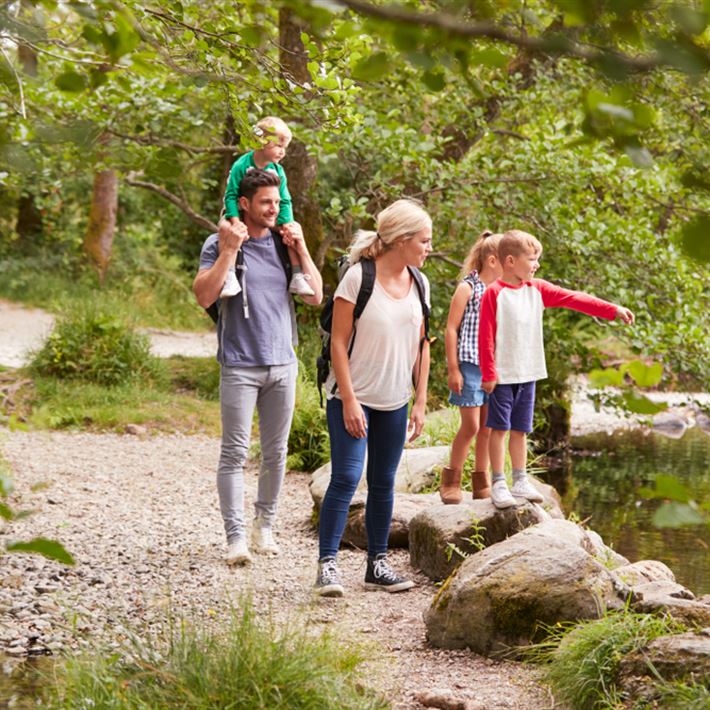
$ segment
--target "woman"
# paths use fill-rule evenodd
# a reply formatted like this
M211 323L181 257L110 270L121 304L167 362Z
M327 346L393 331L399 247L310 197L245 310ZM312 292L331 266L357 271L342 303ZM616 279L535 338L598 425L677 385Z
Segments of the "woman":
M411 270L421 268L432 247L431 218L419 204L410 200L398 200L377 215L377 232L359 231L349 251L349 267L335 292L331 339L332 371L326 385L328 400L326 409L331 449L331 480L320 510L320 550L315 592L323 596L343 596L343 588L336 562L336 556L347 520L349 506L362 474L366 454L368 558L365 585L369 588L396 592L411 588L415 583L398 575L387 562L387 544L393 508L395 476L407 434L410 442L420 435L423 428L429 370L429 345L425 338L422 305ZM374 260L376 276L373 292L356 324L352 318L362 279L362 259ZM408 418L408 406L413 381L415 385L414 403ZM423 276L427 304L429 300L429 285Z

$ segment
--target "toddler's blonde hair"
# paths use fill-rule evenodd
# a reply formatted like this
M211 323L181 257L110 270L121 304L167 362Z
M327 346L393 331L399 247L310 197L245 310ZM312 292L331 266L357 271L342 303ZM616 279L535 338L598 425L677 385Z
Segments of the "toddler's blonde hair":
M285 138L289 143L292 139L292 134L286 123L281 118L270 116L257 121L256 128L262 130L262 135L256 134L261 138L265 144L270 142L275 138Z

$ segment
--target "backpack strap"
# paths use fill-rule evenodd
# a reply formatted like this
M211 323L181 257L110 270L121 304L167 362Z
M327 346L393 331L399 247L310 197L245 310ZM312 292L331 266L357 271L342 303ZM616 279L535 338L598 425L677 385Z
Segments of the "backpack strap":
M412 380L415 392L419 378L421 375L422 359L424 343L430 341L429 330L430 309L426 301L426 291L423 277L419 269L413 266L407 266L408 269L416 285L422 309L424 329L424 336L420 339L419 348L419 372L416 378L412 374Z

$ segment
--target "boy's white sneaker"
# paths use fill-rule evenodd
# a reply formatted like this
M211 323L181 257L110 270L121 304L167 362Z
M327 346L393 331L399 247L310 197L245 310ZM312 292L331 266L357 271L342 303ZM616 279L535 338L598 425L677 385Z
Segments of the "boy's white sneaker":
M289 293L294 295L307 296L315 295L315 292L308 283L311 277L307 274L301 272L297 272L292 275L289 286Z
M542 494L536 489L527 476L514 480L511 490L512 495L515 497L524 498L532 502L540 503L544 501Z
M229 544L225 560L228 565L233 566L237 565L241 566L251 564L252 560L245 538L242 537Z
M256 518L252 531L252 547L255 552L259 554L272 555L278 555L280 551L278 546L274 540L271 526L263 524L260 518Z
M242 290L234 270L229 269L226 279L219 297L224 298L236 296Z
M506 480L498 480L493 483L491 490L491 498L495 507L499 509L505 509L511 507L518 505L517 504L509 489Z

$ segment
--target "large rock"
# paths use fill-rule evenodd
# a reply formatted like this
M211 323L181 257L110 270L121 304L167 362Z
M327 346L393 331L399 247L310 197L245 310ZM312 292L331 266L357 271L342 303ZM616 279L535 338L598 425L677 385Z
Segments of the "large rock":
M646 646L628 655L620 662L619 685L630 697L653 700L656 692L655 687L659 678L669 682L680 681L691 683L707 683L710 676L710 627L699 633L687 633L663 636L650 641Z
M526 528L550 519L550 515L539 506L531 503L503 510L497 510L489 500L468 500L458 505L445 505L440 503L437 498L436 502L417 514L411 521L409 528L409 547L411 565L432 579L439 580L448 577L465 558Z
M440 468L448 463L449 453L449 448L445 446L405 449L398 467L395 482L395 493L419 493L432 485ZM331 471L331 465L329 461L314 472L311 479L310 490L315 506L319 510L330 481ZM366 492L367 488L364 471L357 492Z
M469 648L484 655L492 655L535 641L539 634L539 623L554 624L558 622L600 618L608 609L621 609L630 592L594 554L595 544L585 530L569 521L552 519L532 527L467 558L442 587L425 616L428 638L433 645L448 648Z
M438 493L420 494L419 492L431 486L436 478L437 471L448 462L449 447L439 446L416 449L405 449L396 474L394 508L388 543L390 547L408 547L409 525L412 518L418 513L439 501ZM367 493L366 479L364 473L351 503L348 515L348 519L341 544L362 548L367 547L367 538L365 522L365 508ZM327 463L312 474L310 489L316 512L319 512L330 481L331 464Z

